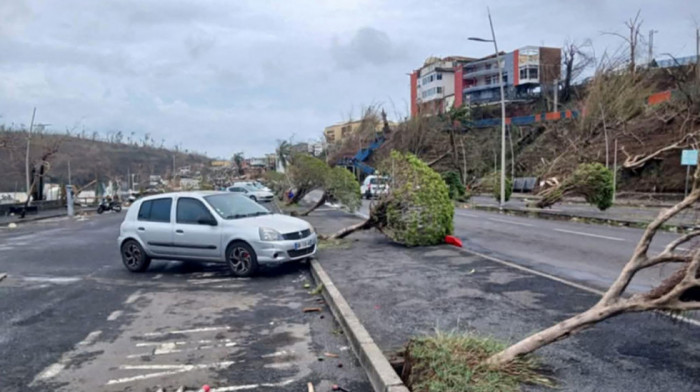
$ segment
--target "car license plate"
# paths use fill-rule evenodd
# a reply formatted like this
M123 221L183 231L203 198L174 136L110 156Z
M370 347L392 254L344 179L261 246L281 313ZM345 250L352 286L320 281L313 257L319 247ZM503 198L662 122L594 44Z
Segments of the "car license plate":
M314 245L314 240L312 239L309 240L297 242L294 243L294 249L297 250L306 248L310 247Z

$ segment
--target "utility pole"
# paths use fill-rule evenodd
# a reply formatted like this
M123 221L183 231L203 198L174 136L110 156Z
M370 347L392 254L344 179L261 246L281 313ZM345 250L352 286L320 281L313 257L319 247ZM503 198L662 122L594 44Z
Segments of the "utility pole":
M498 50L495 33L489 8L487 6L487 9L492 37L496 54L496 58L498 67L501 102L501 165L500 188L500 200L499 207L502 209L505 203L505 189L506 183L505 178L506 156L505 152L506 148L505 146L506 120L505 98L503 78L503 72L500 54Z
M613 188L612 201L613 205L615 203L616 195L617 170L617 149L618 151L617 142L617 138L615 138L614 143L613 174Z
M659 31L653 29L649 31L649 44L648 63L649 66L652 63L653 59L653 47L654 43L653 42L654 34Z
M36 111L36 107L34 107L31 121L30 126L28 130L27 140L26 155L25 163L26 179L26 186L27 198L29 198L30 188L30 173L29 166L30 146L32 130L35 118Z
M700 79L700 28L699 28L697 29L696 30L696 84Z
M71 178L71 163L69 159L68 164L68 184L71 185L72 185Z
M555 112L558 111L558 92L559 94L558 83L559 82L558 78L555 78L554 81L553 99L554 103L553 111Z

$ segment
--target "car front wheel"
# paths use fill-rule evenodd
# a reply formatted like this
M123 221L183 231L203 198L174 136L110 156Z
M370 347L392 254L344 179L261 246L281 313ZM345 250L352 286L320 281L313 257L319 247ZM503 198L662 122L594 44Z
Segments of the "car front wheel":
M254 274L258 270L257 256L254 250L247 244L243 242L238 241L231 244L227 249L227 262L233 274L238 277L248 277Z
M122 259L125 266L130 272L144 272L149 266L151 260L137 241L133 240L127 240L122 244L121 251Z

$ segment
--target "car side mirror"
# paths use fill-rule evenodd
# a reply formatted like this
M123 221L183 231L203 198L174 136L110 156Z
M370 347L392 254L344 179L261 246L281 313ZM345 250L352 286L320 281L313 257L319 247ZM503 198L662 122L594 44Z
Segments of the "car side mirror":
M216 220L214 218L210 217L202 217L197 220L197 224L204 225L217 226L218 224Z

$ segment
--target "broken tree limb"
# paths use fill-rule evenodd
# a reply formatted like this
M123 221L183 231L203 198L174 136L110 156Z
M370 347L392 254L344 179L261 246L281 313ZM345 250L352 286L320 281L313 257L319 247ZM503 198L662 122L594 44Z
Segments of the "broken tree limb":
M664 152L683 148L689 145L696 137L699 134L697 132L687 134L677 141L671 144L649 154L639 154L632 157L628 156L623 163L622 167L626 169L638 168L644 166L644 164L650 160L654 159ZM626 156L627 154L623 146L621 149Z
M319 199L314 205L307 210L301 213L300 216L307 216L312 212L323 205L324 205L328 198L328 196L327 192L323 192L322 196Z
M357 231L371 228L374 224L374 220L370 216L370 218L363 222L344 228L333 234L324 239L340 239L344 238L353 233Z

